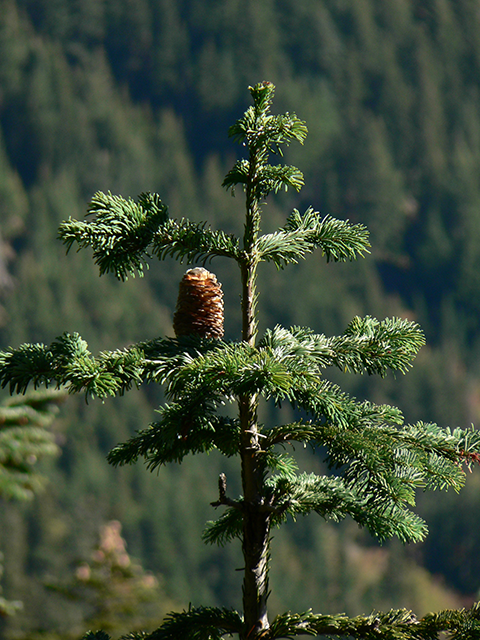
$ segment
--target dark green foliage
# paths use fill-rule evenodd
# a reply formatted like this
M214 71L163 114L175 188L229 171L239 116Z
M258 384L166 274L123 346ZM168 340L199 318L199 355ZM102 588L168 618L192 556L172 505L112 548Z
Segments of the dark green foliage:
M149 194L141 194L138 199L138 203L110 194L97 193L92 199L88 213L96 218L91 224L70 220L60 226L59 235L69 250L75 241L80 248L92 246L94 259L99 265L101 274L112 272L123 281L127 273L134 274L136 269L142 274L144 262L143 256L159 226L167 220L168 210L158 197L153 197Z
M29 500L44 487L46 480L45 476L38 472L36 466L39 460L58 455L60 451L53 433L47 429L58 412L59 406L65 399L65 392L59 391L35 392L23 397L4 400L0 406L0 501L11 500ZM23 602L8 600L1 596L2 590L0 585L0 617L11 616L23 608ZM3 553L0 552L0 579L3 572Z
M297 263L300 258L305 258L307 254L320 247L327 260L342 261L353 260L358 256L362 256L369 249L368 233L364 225L352 225L341 220L337 220L327 216L322 219L318 213L309 208L303 216L296 210L288 217L286 225L276 233L261 236L257 243L257 249L262 260L273 262L279 268L290 263Z
M115 274L118 279L123 280L137 272L141 275L149 257L157 256L160 260L170 256L191 262L217 256L239 258L238 240L221 232L212 231L203 224L196 224L186 220L169 220L167 207L162 204L158 196L147 193L139 195L138 203L110 194L97 193L92 200L88 213L96 217L93 221L87 223L71 219L60 226L59 236L70 250L74 242L78 243L79 249L90 246L94 249L93 256L100 269L100 275L111 272Z
M318 615L308 612L301 614L286 613L278 616L273 620L268 632L263 635L264 640L289 639L301 636L334 636L354 638L361 640L376 640L380 637L386 640L415 640L422 638L429 640L436 640L441 632L449 632L452 640L476 640L480 629L479 608L477 604L471 610L445 611L440 614L430 614L419 620L415 616L411 611L403 610L392 611L386 614L374 613L369 616L359 616L352 618L342 615L333 616L325 615ZM220 640L238 630L241 621L235 618L235 612L202 608L172 615L159 631L149 634L130 634L121 640L147 638L151 640L172 640L180 637L186 640ZM90 633L84 636L84 640L108 640L108 635L102 632Z
M58 411L59 406L65 399L66 394L62 391L44 391L32 393L23 397L4 400L0 408L0 497L4 499L15 499L20 500L31 499L38 490L43 487L46 479L36 471L36 464L41 458L58 455L60 451L53 433L47 429L53 420Z
M200 608L192 608L181 613L174 613L168 614L162 627L147 636L151 640L175 640L180 637L186 640L220 640L226 635L230 636L242 630L243 622L238 613L232 610L202 607Z
M283 187L286 191L290 186L298 191L304 185L303 175L299 170L294 167L272 167L266 164L258 174L259 179L265 192L259 191L257 193L259 197L264 197L272 192L276 193ZM233 195L234 194L236 185L249 183L250 167L248 161L244 160L237 162L234 166L228 173L223 183L223 186L231 189Z
M269 630L261 637L266 640L289 639L301 636L333 636L355 638L362 640L376 640L380 637L386 640L415 640L422 638L429 640L436 640L441 632L448 632L453 640L476 640L480 629L479 605L475 605L471 610L445 611L440 614L430 614L418 620L412 612L404 609L391 611L386 614L376 612L369 616L359 616L352 618L342 615L319 615L308 612L300 614L287 613L279 615L273 620ZM180 613L171 614L161 629L150 634L130 634L121 638L125 640L147 638L151 640L173 640L180 637L186 640L220 640L225 637L230 636L241 628L241 621L235 612L222 609L199 608ZM102 632L91 633L84 636L84 640L108 640L108 635Z
M110 636L105 632L101 630L94 632L90 631L85 634L84 639L85 640L109 640Z
M293 614L289 613L277 616L272 622L269 632L265 637L271 640L278 638L292 638L303 635L317 636L321 635L351 637L366 640L372 640L380 638L387 640L412 640L420 638L436 640L442 631L452 632L451 640L473 640L480 629L479 606L475 605L469 610L445 611L440 614L429 614L419 621L411 611L403 610L393 610L385 614L376 612L369 616L358 616L354 618L348 618L342 615L336 616L326 616L316 615L309 612L302 614Z
M136 348L120 351L101 353L97 358L93 358L85 341L77 334L65 334L54 341L49 347L41 344L24 345L18 350L2 354L2 372L1 383L3 387L9 384L11 392L24 393L31 382L35 387L43 383L47 385L54 383L59 387L64 386L72 393L84 391L87 397L96 397L103 398L110 395L121 394L135 383L140 384L143 380L144 361L143 352Z
M126 443L112 450L108 459L115 464L131 463L143 455L150 469L172 461L181 461L185 455L218 448L227 455L238 454L240 443L238 421L216 414L218 407L226 400L245 394L260 394L277 402L288 401L317 417L299 429L288 425L268 430L264 453L277 444L298 441L328 450L327 460L330 466L346 470L346 491L354 493L334 508L318 487L318 503L309 509L337 520L349 515L383 539L396 534L403 540L424 538L425 527L421 520L405 512L406 505L414 503L414 488L425 486L444 488L450 484L458 489L464 476L456 464L457 451L462 450L467 454L479 447L475 431L469 437L460 431L453 434L449 446L438 427L412 426L398 432L402 419L398 411L390 407L356 402L320 376L323 368L334 364L343 370L385 374L388 366L404 370L423 341L422 335L411 322L390 320L381 323L371 318L353 320L343 337L328 339L303 329L269 331L257 348L232 344L216 346L215 341L198 341L195 358L184 353L182 341L159 341L148 346L148 360L138 346L122 352L105 353L94 359L78 336L65 336L43 350L44 358L38 358L40 348L37 344L5 356L2 378L21 392L30 382L53 381L66 386L72 392L83 390L89 397L121 394L130 387L152 379L164 383L172 402L161 409L161 419ZM290 480L272 489L271 508L283 515L309 511L297 503L302 482L292 485ZM365 499L376 513L371 521L365 515ZM425 440L426 453L417 448ZM274 497L277 493L282 496L279 504ZM378 506L370 500L374 493ZM432 437L440 438L437 447ZM202 344L208 349L201 353Z

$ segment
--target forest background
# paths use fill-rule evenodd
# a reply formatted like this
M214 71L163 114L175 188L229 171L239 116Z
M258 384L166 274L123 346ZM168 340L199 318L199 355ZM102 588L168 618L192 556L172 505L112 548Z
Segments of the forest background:
M268 325L307 325L328 335L341 333L354 314L409 317L422 325L427 341L409 374L394 379L346 378L349 393L400 406L407 421L425 420L452 427L480 424L480 4L474 0L127 0L0 0L0 348L38 341L49 343L64 331L79 331L94 352L173 333L172 320L180 279L188 265L154 263L144 279L119 283L112 277L100 277L88 253L66 255L56 237L59 223L70 216L81 219L95 190L134 196L143 191L158 191L173 217L207 220L215 227L238 232L242 201L224 193L219 185L237 156L226 130L248 107L248 86L267 78L277 86L276 112L294 111L310 128L305 147L290 149L287 160L304 171L306 185L300 194L281 194L269 201L265 218L272 229L283 224L289 211L312 204L322 213L368 225L373 254L355 265L325 265L315 257L285 274L267 266L261 276L261 311ZM67 400L53 426L62 455L42 466L50 484L30 505L0 501L0 548L4 553L3 596L25 602L23 611L1 623L0 634L9 639L41 628L58 630L83 614L81 603L63 604L43 583L68 579L97 543L100 527L113 519L121 521L129 552L162 581L167 602L240 606L240 550L204 547L200 539L205 521L213 517L217 475L226 465L217 456L195 458L151 475L141 465L113 470L105 461L106 451L155 419L154 410L161 400L158 390L149 387L103 404L73 397ZM473 473L461 495L419 495L419 509L431 527L425 544L403 547L394 543L379 547L351 523L334 526L307 519L275 535L271 609L358 613L377 608L412 607L420 614L443 607L469 605L480 593L480 475ZM236 272L219 261L213 267L225 290L226 338L238 338L240 321ZM313 467L322 461L305 451L303 465Z

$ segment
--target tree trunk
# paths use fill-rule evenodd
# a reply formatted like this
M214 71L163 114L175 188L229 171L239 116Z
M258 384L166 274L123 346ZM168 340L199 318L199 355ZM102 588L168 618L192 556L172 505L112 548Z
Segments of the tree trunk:
M241 444L242 486L244 499L242 547L244 559L243 606L244 614L244 628L241 640L256 640L269 625L267 611L270 522L271 516L265 504L265 464L258 431L257 417L258 399L256 394L246 394L238 398L241 432ZM255 251L255 244L259 233L260 215L257 187L257 149L250 149L249 166L249 178L246 184L246 218L243 241L243 245L245 258L241 265L242 293L242 340L254 348L257 333L256 310L256 280L257 258Z
M263 494L264 468L263 457L260 451L256 420L257 401L255 397L245 396L240 399L240 419L248 428L242 430L242 480L244 496L243 531L243 542L242 546L245 566L243 587L244 633L243 639L255 640L269 625L267 611L268 585L268 568L270 525L270 513L266 508Z
M242 549L245 563L243 589L244 631L241 640L255 640L269 625L267 613L268 583L268 566L270 526L270 514L265 504L264 487L264 474L265 466L258 435L257 414L258 400L256 395L247 394L239 398L239 413L241 429L241 445L242 485L244 500ZM254 347L257 329L255 314L256 290L255 286L256 274L256 265L246 262L242 266L242 312L243 318L242 337L250 346Z

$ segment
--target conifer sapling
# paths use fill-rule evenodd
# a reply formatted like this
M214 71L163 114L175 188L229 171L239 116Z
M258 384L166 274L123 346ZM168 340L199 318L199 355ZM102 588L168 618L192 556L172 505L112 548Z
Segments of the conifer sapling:
M215 640L235 634L240 640L269 640L307 635L349 636L356 638L433 639L444 629L465 640L480 637L480 608L428 615L419 621L409 611L401 610L356 617L288 612L269 619L268 608L271 529L291 518L312 513L336 522L348 516L381 541L394 536L405 542L423 540L427 524L413 511L416 489L460 489L466 476L463 467L479 460L480 436L475 430L443 429L434 424L405 424L399 408L355 400L327 379L329 367L359 374L387 375L388 371L406 372L425 339L416 323L398 318L355 317L339 336L330 337L308 328L274 326L258 337L257 314L257 272L262 262L272 262L281 270L319 249L327 261L350 261L369 253L369 237L365 226L321 215L309 206L303 214L294 209L275 233L261 233L262 205L269 194L290 188L299 191L304 177L297 167L269 163L272 156L282 157L282 148L293 141L304 143L308 127L294 114L272 115L273 85L267 81L250 88L253 103L228 133L247 150L247 156L235 163L222 184L233 193L239 186L245 194L245 218L242 238L209 228L208 224L169 218L168 209L156 194L142 193L136 201L98 192L91 201L88 221L67 220L60 226L60 237L67 246L90 247L101 274L112 273L121 280L143 271L148 258L171 258L202 264L220 256L237 262L241 280L242 333L238 341L223 340L223 300L216 278L201 267L188 271L181 283L174 323L176 337L155 339L94 357L78 334L64 334L49 345L24 345L0 355L0 382L12 392L24 392L29 384L54 384L95 397L114 396L148 381L164 385L168 402L159 409L159 420L113 449L107 458L114 465L132 463L142 456L151 470L170 462L181 462L187 455L216 450L239 461L242 495L229 496L226 476L221 474L214 508L224 509L218 519L206 525L204 542L219 544L240 541L244 559L242 612L206 606L169 614L160 628L142 637L154 640ZM292 448L284 449L286 443L300 443L322 452L329 470L325 475L298 472ZM288 401L299 416L289 424L262 425L257 418L260 397L279 405ZM237 406L236 418L221 412L226 402Z

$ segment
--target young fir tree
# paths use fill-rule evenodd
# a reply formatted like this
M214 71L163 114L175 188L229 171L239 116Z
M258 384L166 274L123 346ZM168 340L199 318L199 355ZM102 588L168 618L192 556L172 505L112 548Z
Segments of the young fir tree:
M226 189L244 188L246 209L243 239L186 219L172 220L158 195L143 193L137 202L107 193L94 195L87 222L69 219L61 225L60 236L67 246L92 247L101 274L114 273L121 281L144 270L148 258L173 258L203 264L219 256L238 262L242 287L242 338L237 342L223 341L221 290L214 276L200 267L188 272L182 282L174 323L177 338L160 338L94 357L78 334L63 334L50 345L28 344L1 355L0 381L14 392L24 392L30 383L66 385L70 391L97 397L121 394L133 386L152 381L165 385L168 402L160 410L160 419L111 451L108 460L115 465L132 463L142 456L151 471L169 462L181 462L186 455L217 450L239 460L243 495L231 497L224 474L219 477L217 506L224 510L217 520L208 524L203 538L209 543L223 544L240 539L243 552L243 611L205 607L170 614L160 628L146 636L152 640L212 640L235 635L241 640L260 640L322 634L360 638L437 638L441 630L453 630L459 640L480 637L480 607L428 615L421 620L404 610L355 617L287 612L270 620L267 612L271 529L300 514L316 513L323 518L337 521L349 516L381 541L394 536L406 542L423 540L427 526L413 510L416 489L459 489L464 483L463 467L479 461L480 434L472 430L442 429L433 424L405 424L398 408L354 400L323 375L332 366L348 372L384 375L390 370L405 372L425 339L417 324L400 318L377 319L355 317L340 336L327 337L308 328L276 326L257 337L257 268L267 260L281 268L299 261L318 248L331 261L350 261L369 251L367 229L320 214L309 207L303 215L295 209L276 233L261 235L262 203L268 194L289 187L300 190L304 178L296 167L269 164L269 158L293 140L304 142L307 126L293 114L271 115L274 86L267 81L250 88L253 104L230 129L230 136L248 150L248 157L235 163L223 182ZM293 448L285 448L286 443L310 445L324 455L330 471L325 475L297 473ZM291 424L265 425L258 422L257 411L261 397L278 405L288 401L300 416ZM221 412L226 401L238 406L236 419Z
M174 604L164 593L163 587L154 575L148 572L128 554L125 541L121 534L121 522L113 520L101 526L99 540L87 558L77 564L74 574L66 580L51 581L45 585L51 590L64 598L66 602L71 601L81 606L82 616L75 624L69 623L69 628L59 631L37 631L33 637L44 637L48 640L76 640L89 629L98 628L118 636L127 627L138 629L146 626L151 628L161 623L165 614Z

